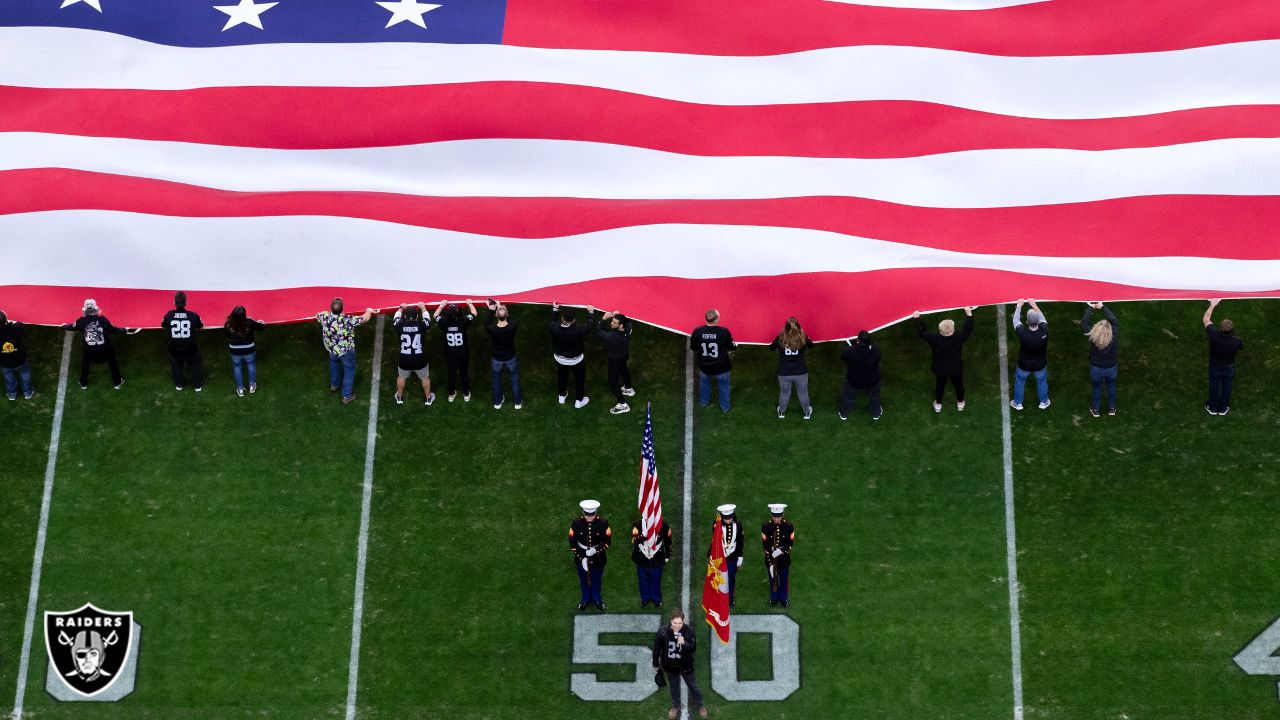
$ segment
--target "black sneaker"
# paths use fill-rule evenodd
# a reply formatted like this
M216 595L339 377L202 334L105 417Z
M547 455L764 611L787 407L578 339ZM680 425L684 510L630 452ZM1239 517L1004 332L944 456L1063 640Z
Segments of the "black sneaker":
M1090 407L1090 413L1092 417L1097 418L1101 416L1100 410L1098 408L1094 408Z
M1224 416L1229 413L1231 407L1227 406L1222 410L1222 411L1218 413L1219 415Z
M1206 411L1207 412L1211 415L1218 415L1218 413L1212 409L1211 408L1207 403L1204 407Z

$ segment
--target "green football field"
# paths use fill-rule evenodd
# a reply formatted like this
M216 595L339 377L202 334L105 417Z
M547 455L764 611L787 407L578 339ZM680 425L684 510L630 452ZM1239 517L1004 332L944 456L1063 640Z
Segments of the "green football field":
M1244 720L1276 717L1279 662L1240 666L1232 659L1256 639L1280 616L1280 541L1273 510L1280 495L1276 431L1280 426L1280 330L1266 319L1274 301L1226 301L1215 315L1234 319L1244 340L1230 415L1212 418L1204 410L1206 345L1199 302L1122 304L1118 416L1090 417L1086 342L1078 331L1080 304L1049 304L1051 408L1038 411L1032 382L1024 412L1007 411L1002 396L997 309L980 308L966 352L967 410L932 412L928 350L907 323L880 331L885 416L874 423L862 407L843 423L834 412L843 371L834 342L810 351L814 419L776 418L775 357L764 348L743 347L734 359L732 412L688 402L685 338L640 326L632 341L633 413L611 417L601 351L589 345L589 406L557 405L543 307L518 310L524 409L490 406L487 338L474 327L473 401L444 401L442 364L431 368L439 399L428 409L413 390L403 407L391 401L396 356L387 327L375 413L370 411L377 325L359 334L357 402L345 407L327 389L327 365L315 325L273 326L259 335L259 393L237 398L219 333L202 336L207 379L203 394L172 388L163 341L154 331L115 340L127 383L114 392L104 366L94 367L88 391L78 387L79 348L72 346L28 655L22 655L65 333L38 327L28 331L38 396L0 406L0 706L12 711L23 669L22 718L291 718L366 718L626 719L664 717L670 700L638 666L661 616L640 606L627 537L635 511L644 402L651 402L664 512L679 548L663 579L668 608L683 604L700 631L697 677L714 718ZM115 703L58 701L47 692L42 614L85 604L133 612L143 631L134 693ZM773 502L785 502L797 532L791 608L770 607L762 554L751 542L739 578L735 620L743 633L717 659L698 607L715 506L735 502L750 539ZM576 612L578 591L565 536L579 499L598 498L616 536L603 587L609 612ZM371 487L363 583L356 583L366 473ZM362 594L359 651L352 653L356 587ZM1017 572L1017 615L1011 623L1010 560Z

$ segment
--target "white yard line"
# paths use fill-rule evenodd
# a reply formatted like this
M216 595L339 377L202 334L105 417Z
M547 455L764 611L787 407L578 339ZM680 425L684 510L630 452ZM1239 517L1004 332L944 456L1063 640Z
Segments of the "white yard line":
M684 438L683 479L682 580L682 607L688 618L693 618L694 614L690 604L690 579L692 516L693 435L694 354L690 347L686 355ZM681 718L687 720L689 716L688 705L689 698L687 688L682 688L683 696Z
M376 446L380 383L380 374L385 316L379 315L377 321L373 357L363 485L361 517L359 530L352 629L352 640L350 652L348 690L346 709L346 720L354 720L356 713L357 691L368 543L374 462Z
M1017 575L1017 556L1010 414L1010 404L1008 353L1005 304L997 305L998 341L1000 376L1005 516L1008 588L1010 612L1011 652L1013 695L1013 720L1023 720L1024 713L1019 604L1019 585Z
M53 421L44 481L43 493L33 563L24 633L19 665L13 715L13 720L21 720L24 706L24 699L39 591L56 464L65 404L66 389L73 334L66 332L61 358Z

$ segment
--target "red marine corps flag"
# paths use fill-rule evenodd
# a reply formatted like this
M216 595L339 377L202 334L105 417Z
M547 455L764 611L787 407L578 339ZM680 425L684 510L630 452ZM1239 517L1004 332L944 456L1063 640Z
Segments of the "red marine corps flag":
M702 604L707 622L714 630L722 643L728 644L730 635L730 610L728 590L728 579L726 573L726 561L723 550L723 529L720 516L717 514L704 586Z

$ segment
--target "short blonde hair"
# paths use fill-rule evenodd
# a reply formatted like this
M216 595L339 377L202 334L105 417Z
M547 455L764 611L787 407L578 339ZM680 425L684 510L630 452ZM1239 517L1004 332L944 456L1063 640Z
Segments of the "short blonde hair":
M954 332L955 324L953 320L949 319L946 319L938 323L938 328L941 335L946 336L951 336Z

